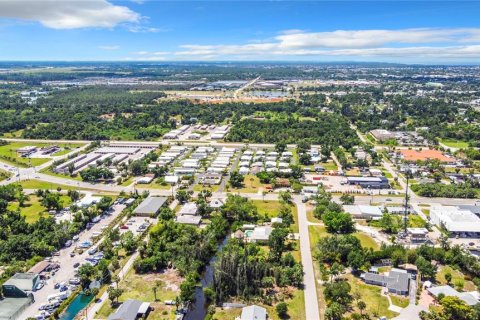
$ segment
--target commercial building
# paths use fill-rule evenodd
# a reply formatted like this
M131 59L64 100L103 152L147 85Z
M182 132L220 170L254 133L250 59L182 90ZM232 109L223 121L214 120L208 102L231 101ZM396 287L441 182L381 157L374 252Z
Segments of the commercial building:
M350 214L351 214L354 219L360 219L375 220L379 219L383 216L383 212L379 206L359 205L344 205L343 207L345 211L346 212Z
M40 280L38 274L32 273L17 273L2 285L3 299L0 299L0 320L13 320L20 319L21 314L28 306L34 302L34 298L32 293Z
M166 203L167 199L166 197L147 197L133 212L136 216L155 217L158 213L161 207Z
M394 139L398 136L395 133L388 130L382 129L374 129L376 130L371 130L370 133L375 139L382 142L390 139Z
M430 221L440 227L448 231L452 236L469 237L480 237L480 218L475 213L468 209L464 209L454 206L433 205L430 209Z
M428 236L429 232L426 228L407 228L407 233L410 238L410 241L413 242L424 242L428 240Z
M368 189L389 189L390 187L389 183L387 178L383 177L347 177L346 179L346 183L350 185L357 185L363 188Z

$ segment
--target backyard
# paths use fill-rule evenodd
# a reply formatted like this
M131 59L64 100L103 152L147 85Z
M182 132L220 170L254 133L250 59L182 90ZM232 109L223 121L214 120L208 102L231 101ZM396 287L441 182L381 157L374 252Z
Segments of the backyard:
M47 216L48 214L47 209L41 205L41 201L38 197L34 195L30 195L28 200L23 207L19 207L19 202L12 202L8 205L9 210L16 210L19 208L22 215L26 216L26 222L31 223L35 222L42 216ZM60 198L64 207L69 206L72 202L69 196L63 195Z

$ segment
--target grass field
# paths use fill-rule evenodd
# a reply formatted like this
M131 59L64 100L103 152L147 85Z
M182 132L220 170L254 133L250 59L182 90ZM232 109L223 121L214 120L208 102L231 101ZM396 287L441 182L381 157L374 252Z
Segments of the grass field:
M445 278L445 274L449 272L452 276L451 285L453 287L457 287L457 283L461 282L463 283L463 291L475 291L478 289L477 288L473 282L465 280L464 276L462 272L453 268L449 266L441 266L442 267L439 267L437 272L436 279L435 280L439 283L443 285L447 284L447 282ZM456 288L459 289L461 288Z
M29 180L23 180L19 183L23 188L24 189L39 189L58 190L56 189L60 188L63 190L89 190L96 191L95 189L91 189L74 186L66 185L51 183L39 180L33 179Z
M170 190L171 188L172 187L168 184L164 185L159 184L154 181L149 184L136 184L135 187L139 189L147 189L145 188L151 189L166 190Z
M127 274L125 278L120 282L119 287L125 291L119 299L120 303L130 299L136 299L141 301L150 302L154 310L150 314L148 319L161 320L166 320L175 319L175 306L166 306L162 301L169 300L174 300L179 292L178 287L181 279L176 276L174 271L170 271L165 273L156 273L141 275L136 274L132 269ZM97 319L107 319L110 314L114 311L111 306L109 300L106 300L96 316ZM156 300L153 289L157 285L156 296Z
M441 139L440 142L448 147L455 148L466 148L468 147L468 143L463 141L450 139Z
M331 235L326 230L324 226L319 226L313 225L315 226L309 226L309 233L311 245L313 247L315 247L318 241L323 238ZM357 232L353 234L353 235L360 240L361 246L368 248L379 249L379 246L375 240L368 235L362 232Z
M45 174L61 178L74 180L77 181L82 181L80 174L76 174L75 176L71 176L68 174L62 174L54 172L51 167L47 167L47 168L40 170L40 172Z
M15 151L18 149L23 147L28 146L44 147L54 145L48 143L26 142L11 142L6 145L0 147L0 159L5 162L14 165L22 167L37 166L47 162L51 159L48 158L23 158ZM83 145L84 144L55 144L62 148L68 148L72 150L63 150L66 152L62 154L70 152L74 149ZM55 155L61 155L60 153Z
M409 215L408 217L408 221L409 227L416 228L424 228L427 224L420 216L416 215Z
M218 190L220 187L219 185L205 186L199 184L195 184L197 185L194 185L193 189L195 192L199 192L205 189L206 190L210 190L212 193L218 191Z
M232 192L251 193L257 193L259 189L259 188L263 186L263 184L261 184L259 178L254 175L246 175L244 178L244 184L243 188L230 188Z
M292 298L284 301L288 304L288 319L295 320L306 320L305 309L305 303L304 292L300 290L296 290L293 294ZM234 320L241 315L241 308L227 309L216 308L216 311L212 319L219 320ZM275 306L271 306L262 304L256 302L255 304L263 307L267 309L268 319L273 320L280 320L275 310Z
M265 201L261 200L252 200L256 207L257 207L258 213L264 215L269 218L275 217L277 216L282 205L279 201L269 200ZM292 227L293 232L298 232L299 229L298 224L298 214L296 206L292 205L291 206L294 223L291 227Z
M45 207L43 207L38 197L34 195L29 195L29 201L26 202L24 207L20 207L21 214L25 216L28 223L32 223L38 220L42 216L47 216L48 213ZM61 200L64 207L68 206L72 203L71 198L65 195L61 195ZM9 210L18 210L19 206L18 202L9 203Z

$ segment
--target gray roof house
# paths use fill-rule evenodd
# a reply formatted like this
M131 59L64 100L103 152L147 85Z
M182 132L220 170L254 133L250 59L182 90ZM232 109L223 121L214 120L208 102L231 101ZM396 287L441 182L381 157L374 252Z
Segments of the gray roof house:
M436 298L441 294L445 296L453 296L457 297L462 300L468 305L473 306L479 303L479 301L476 296L476 293L468 292L459 292L455 289L448 285L443 285L445 286L439 286L428 288L427 290L430 294Z
M362 275L365 283L374 285L383 286L387 288L388 292L397 294L402 295L408 295L409 289L410 277L406 270L397 269L393 268L388 275L373 273L369 272Z
M255 305L251 305L253 306L249 306L242 308L242 310L241 317L236 319L239 320L266 320L267 318L267 313L265 308Z
M111 314L108 318L108 320L134 320L140 317L144 317L148 312L150 307L150 303L146 302L139 301L134 299L129 299L120 306L115 313Z
M133 212L134 214L138 216L144 216L151 217L156 216L161 207L166 203L167 199L166 197L147 197Z

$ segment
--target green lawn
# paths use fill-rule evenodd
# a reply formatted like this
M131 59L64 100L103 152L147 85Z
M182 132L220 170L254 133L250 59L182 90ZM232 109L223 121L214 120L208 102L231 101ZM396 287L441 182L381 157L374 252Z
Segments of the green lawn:
M366 312L371 315L376 314L379 316L385 316L388 318L392 318L398 314L388 310L389 305L388 298L381 296L381 287L372 285L365 284L363 281L357 278L350 274L345 276L351 286L351 292L359 292L361 299L367 304ZM377 317L371 317L374 318L379 318Z
M194 185L193 189L195 192L199 192L205 189L206 190L210 190L212 193L218 191L218 190L220 187L220 185L212 185L210 186L206 185L204 186L199 184L195 184L197 185Z
M79 187L66 185L51 183L39 180L33 179L29 180L23 180L19 183L23 188L24 189L44 189L55 190L60 187L63 190L96 190L94 189L83 188Z
M246 175L244 178L244 184L243 188L230 188L232 192L251 193L257 193L259 189L259 188L263 186L263 184L261 184L259 178L254 175Z
M280 201L270 200L262 201L264 200L252 200L256 207L259 214L264 215L269 218L275 217L277 216L282 205ZM292 214L294 219L294 223L292 227L293 232L298 232L298 214L296 206L290 205L291 210L292 208Z
M19 167L37 166L47 162L51 159L47 158L23 158L18 154L17 154L16 150L23 147L28 146L44 147L54 145L50 143L28 142L11 142L6 145L0 147L0 160ZM73 149L81 146L84 144L56 144L62 148L68 148ZM73 150L68 150L69 152Z
M441 139L440 142L448 147L455 148L467 148L468 146L468 142L460 141L461 140L447 139Z
M38 220L42 216L47 216L48 214L46 208L42 206L38 197L34 195L29 195L29 201L26 202L25 206L20 208L21 214L25 216L28 223L32 223ZM64 207L71 205L72 202L69 196L61 195L61 200ZM15 210L19 208L18 202L12 202L8 204L10 210Z
M404 308L408 306L409 304L409 299L404 297L401 297L393 294L391 295L390 296L391 300L394 305Z
M333 161L329 161L325 163L320 163L320 165L324 167L326 171L335 170L333 171L338 170L338 168L335 162Z
M411 214L411 215L408 216L408 223L409 227L416 228L424 228L427 224L420 216Z
M368 248L373 248L374 250L378 250L379 248L379 246L377 242L371 237L365 233L361 232L356 232L355 234L354 232L354 236L360 240L362 246Z
M171 188L170 184L163 185L159 184L154 181L149 184L136 184L135 187L139 189L151 189L166 190L170 190Z

